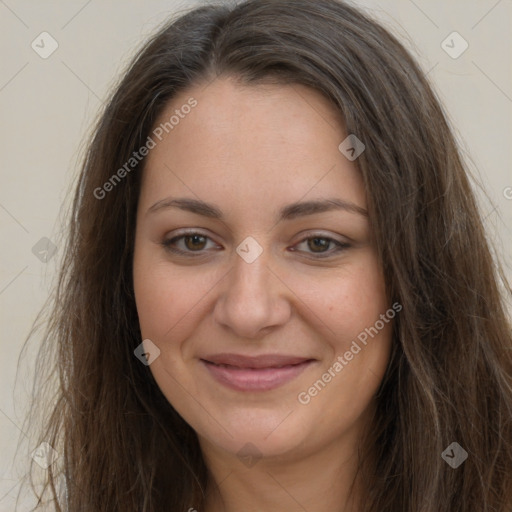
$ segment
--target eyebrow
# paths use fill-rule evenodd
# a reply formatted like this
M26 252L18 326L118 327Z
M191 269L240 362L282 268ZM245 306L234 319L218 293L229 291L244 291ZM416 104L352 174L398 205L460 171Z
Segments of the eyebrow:
M330 198L328 199L316 200L297 202L287 205L280 210L278 217L278 221L291 220L300 217L336 210L346 211L368 217L368 211L354 203L337 198ZM216 206L197 199L189 198L166 198L155 203L147 210L146 215L171 208L176 208L210 218L214 219L223 220L223 215L220 209Z

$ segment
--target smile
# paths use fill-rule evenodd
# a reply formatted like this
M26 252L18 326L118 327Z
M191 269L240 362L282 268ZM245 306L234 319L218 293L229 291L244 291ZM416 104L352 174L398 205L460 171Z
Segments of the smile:
M297 357L268 355L270 356L249 357L231 354L222 354L201 359L201 363L206 367L212 377L218 382L232 389L239 391L269 391L290 382L312 364L316 360Z

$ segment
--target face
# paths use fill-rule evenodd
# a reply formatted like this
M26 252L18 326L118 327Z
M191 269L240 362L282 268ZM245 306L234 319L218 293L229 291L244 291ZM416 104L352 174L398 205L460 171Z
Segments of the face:
M141 331L150 354L155 345L161 351L149 367L166 399L198 434L202 446L233 454L250 449L265 457L308 454L355 436L362 428L387 365L390 351L392 316L366 210L365 190L356 166L337 149L347 135L333 107L318 92L303 86L266 85L242 86L230 78L221 78L207 86L193 87L173 99L155 127L152 137L156 144L147 157L138 206L134 261L134 286ZM175 115L171 128L157 129Z

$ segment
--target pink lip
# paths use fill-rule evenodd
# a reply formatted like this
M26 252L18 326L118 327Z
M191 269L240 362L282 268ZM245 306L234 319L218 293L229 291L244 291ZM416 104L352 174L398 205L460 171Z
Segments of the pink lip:
M233 389L240 391L267 391L278 387L290 381L304 371L315 360L301 357L278 355L266 355L251 357L234 354L218 354L205 357L201 361L217 381Z

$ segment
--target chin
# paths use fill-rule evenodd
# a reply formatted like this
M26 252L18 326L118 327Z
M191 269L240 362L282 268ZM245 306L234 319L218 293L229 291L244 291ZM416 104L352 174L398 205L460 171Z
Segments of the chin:
M281 457L296 453L306 444L312 433L307 426L307 422L301 421L297 412L292 410L282 411L272 413L251 409L238 414L230 421L224 416L223 428L220 432L217 427L213 430L205 429L196 430L202 442L205 442L240 458L262 458Z

